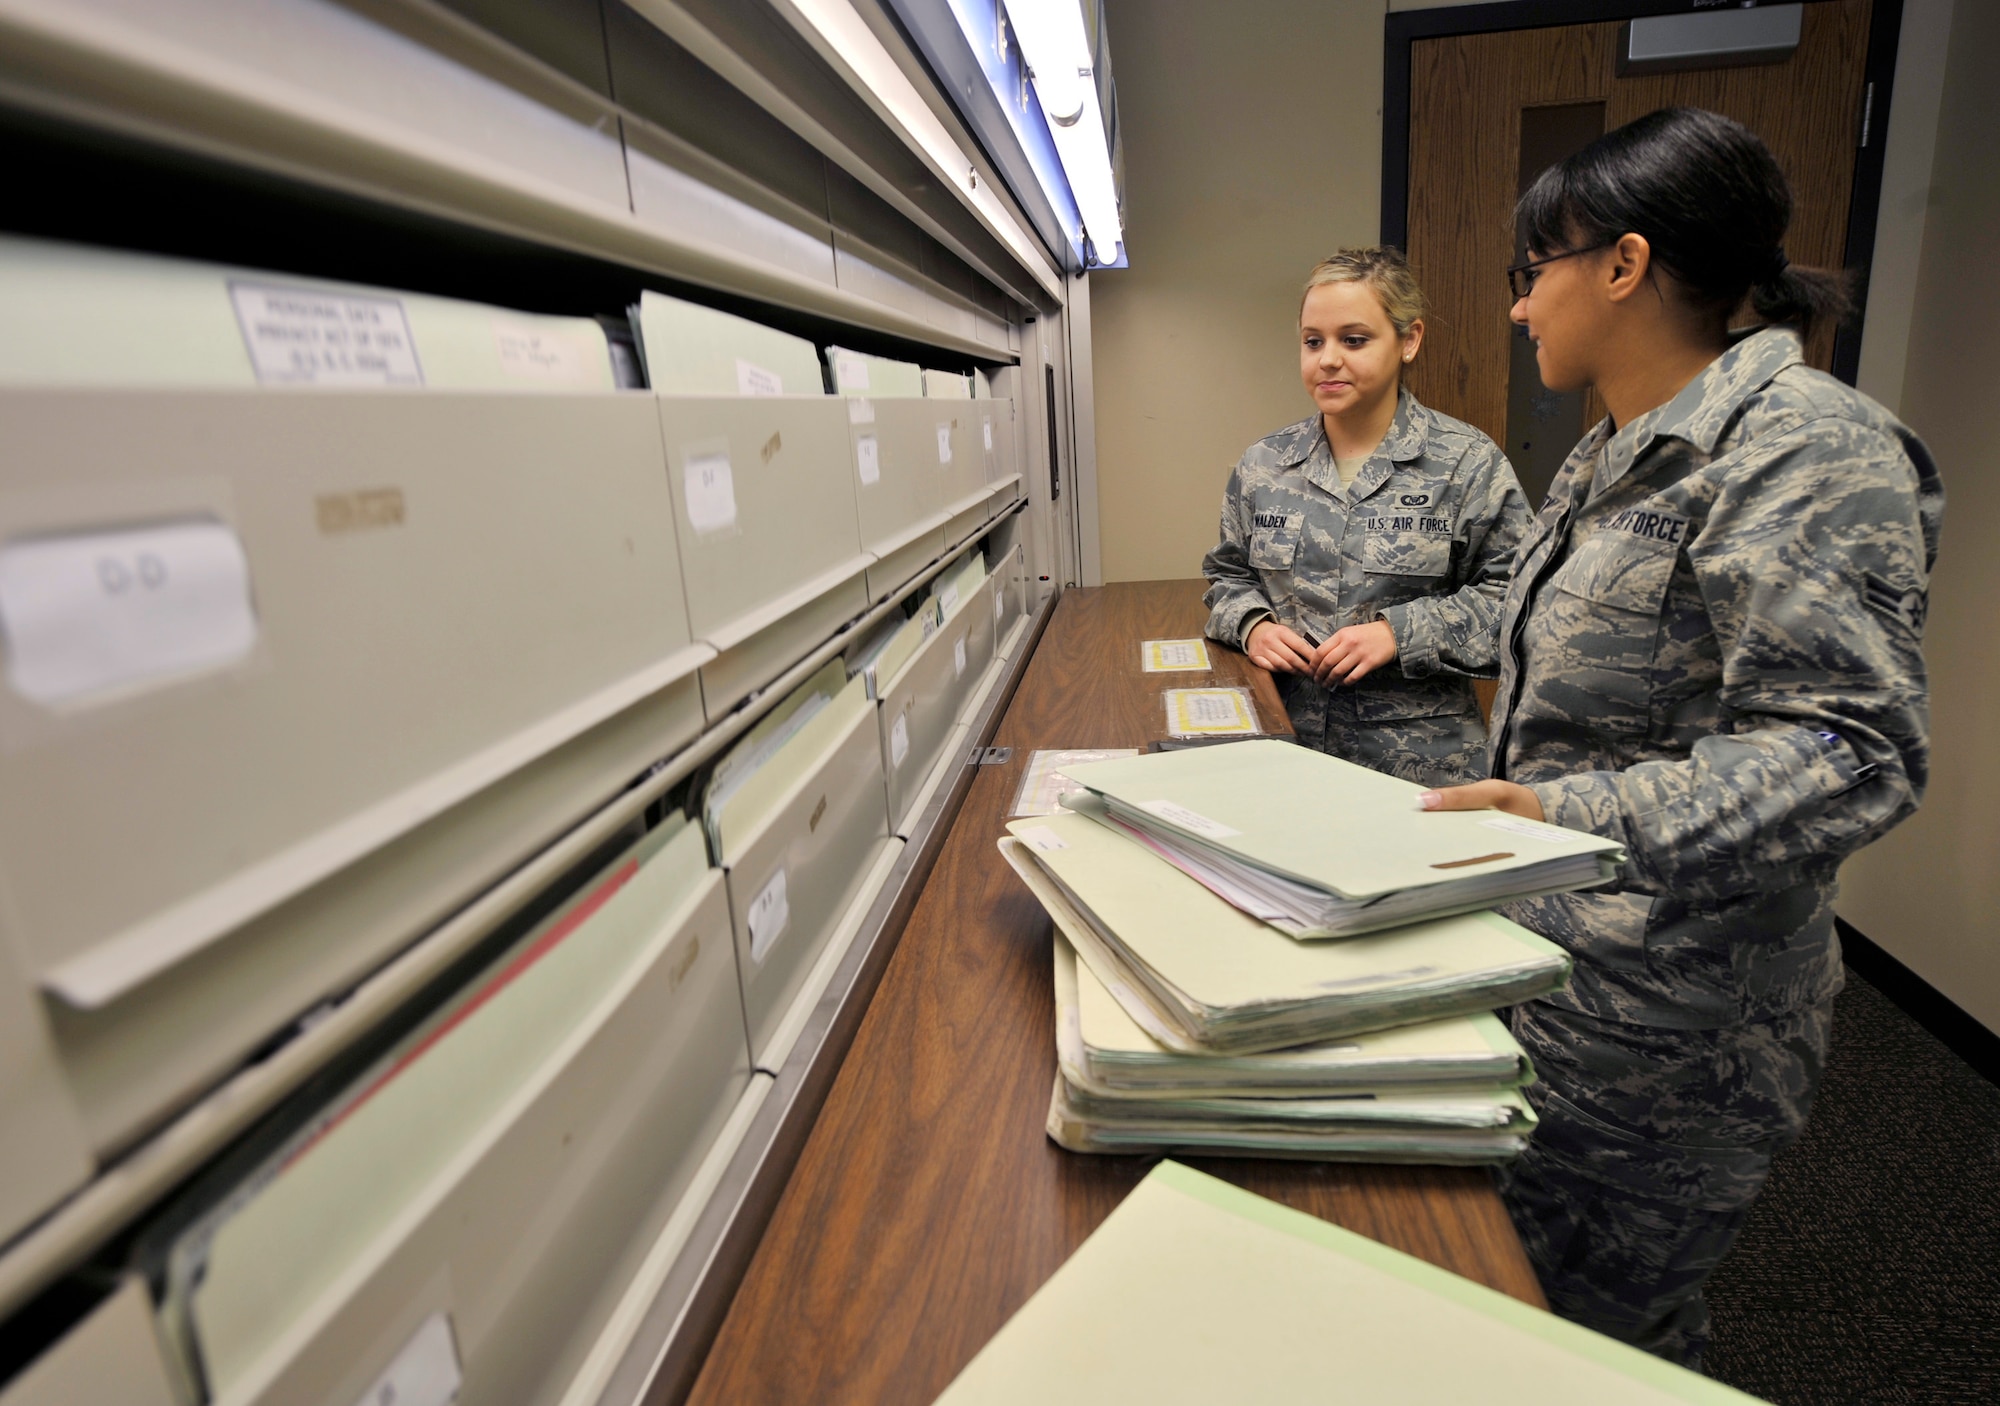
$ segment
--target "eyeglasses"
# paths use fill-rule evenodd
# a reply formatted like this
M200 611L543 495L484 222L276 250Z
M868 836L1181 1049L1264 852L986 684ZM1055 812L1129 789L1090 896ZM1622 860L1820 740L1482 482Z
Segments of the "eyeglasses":
M1588 247L1570 250L1543 258L1525 261L1506 270L1512 296L1516 301L1528 297L1544 265L1610 247L1608 242Z

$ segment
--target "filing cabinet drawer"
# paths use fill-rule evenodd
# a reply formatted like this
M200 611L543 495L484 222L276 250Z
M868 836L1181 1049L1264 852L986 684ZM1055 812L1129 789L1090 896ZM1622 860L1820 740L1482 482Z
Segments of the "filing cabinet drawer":
M850 617L864 608L860 577L864 566L842 402L827 396L662 397L657 397L687 596L687 609L693 636L725 652L834 592Z
M874 707L866 706L865 695L845 694L838 704L852 716L815 758L808 759L777 804L725 857L743 995L753 1053L764 1067L771 1041L889 835Z
M941 526L930 526L894 549L883 554L879 560L868 567L866 575L868 594L872 600L884 599L912 579L941 555L945 546L944 533Z
M0 692L0 791L37 802L0 809L0 879L11 895L4 923L43 992L93 1147L120 1147L290 1020L373 967L700 729L694 670L711 652L690 641L655 410L645 396L291 390L0 392L11 448L0 478L0 574L8 579L9 675Z
M963 602L882 690L880 710L881 754L886 773L892 827L899 833L906 831L919 796L976 684L993 657L993 622L983 591L976 591L972 602Z
M238 1192L183 1233L167 1261L164 1322L181 1327L195 1369L217 1402L306 1403L374 1399L375 1386L408 1372L463 1376L462 1403L539 1403L555 1401L573 1376L751 1080L723 877L708 866L700 828L688 825L646 857L650 839L620 858L478 979L473 989L410 1035L320 1117L291 1136Z
M786 671L866 609L871 597L868 582L876 568L872 564L721 654L701 669L702 695L708 721L713 725L746 697Z
M54 1342L0 1390L0 1406L93 1406L97 1403L114 1403L118 1406L180 1406L153 1330L150 1302L144 1284L138 1277L127 1277L112 1294Z

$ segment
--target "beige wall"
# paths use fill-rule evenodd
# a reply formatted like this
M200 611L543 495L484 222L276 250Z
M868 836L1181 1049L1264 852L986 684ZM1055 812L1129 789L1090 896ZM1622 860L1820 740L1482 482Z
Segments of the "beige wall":
M1379 234L1383 22L1386 12L1454 3L1438 0L1107 0L1126 161L1126 227L1131 269L1092 275L1091 302L1099 528L1103 580L1196 577L1201 557L1215 541L1222 493L1229 471L1249 443L1312 412L1298 377L1293 340L1299 288L1312 263L1340 246L1373 242Z
M1846 866L1842 915L1988 1026L2000 1032L2000 782L2000 655L1993 624L2000 583L2000 412L2000 219L2000 106L1992 98L1992 75L2000 60L2000 4L1965 0L1952 18L1921 257L1910 316L1901 412L1933 449L1945 478L1948 505L1925 642L1933 689L1934 770L1929 797L1916 817Z
M1128 269L1091 276L1099 513L1104 578L1111 581L1197 576L1202 554L1215 543L1221 496L1229 471L1248 443L1311 412L1293 351L1297 290L1314 261L1340 245L1372 241L1378 230L1383 0L1108 0L1126 164Z

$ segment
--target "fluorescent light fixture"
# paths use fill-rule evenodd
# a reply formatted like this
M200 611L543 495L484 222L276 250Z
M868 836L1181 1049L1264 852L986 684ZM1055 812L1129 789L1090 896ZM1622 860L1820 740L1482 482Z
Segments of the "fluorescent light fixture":
M1043 288L1059 298L1062 288L1061 278L959 146L849 0L779 0L780 13L790 10L796 25L852 84L875 108L992 232L1002 241Z
M1093 59L1078 0L1004 0L1007 17L1027 63L1033 88L1048 120L1051 134L1087 233L1101 263L1115 262L1122 233L1105 127L1092 66Z

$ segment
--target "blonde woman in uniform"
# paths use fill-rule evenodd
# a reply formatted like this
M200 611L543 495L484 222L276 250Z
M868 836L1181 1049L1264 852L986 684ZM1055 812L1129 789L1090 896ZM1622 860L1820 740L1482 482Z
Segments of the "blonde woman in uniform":
M1422 292L1401 254L1390 247L1344 250L1313 269L1299 312L1300 375L1316 413L1251 445L1228 480L1219 543L1204 559L1209 637L1236 647L1273 674L1299 740L1319 750L1430 785L1467 781L1485 775L1486 733L1470 681L1496 672L1498 615L1530 513L1510 466L1493 440L1469 425L1425 407L1401 384L1403 371L1418 355L1424 335Z

